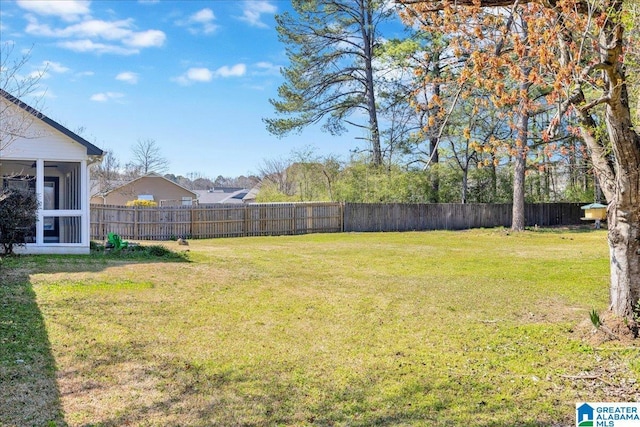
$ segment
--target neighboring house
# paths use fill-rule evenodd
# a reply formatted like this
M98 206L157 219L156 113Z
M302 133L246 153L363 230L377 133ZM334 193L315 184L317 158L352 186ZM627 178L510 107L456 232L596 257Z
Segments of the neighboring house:
M217 187L210 190L194 190L198 197L198 205L215 204L238 204L255 202L255 195L256 191L243 188L225 187Z
M197 194L193 191L189 190L170 180L156 173L150 173L115 188L102 195L96 195L91 198L91 204L124 205L131 201L138 200L148 200L156 202L160 206L169 206L192 205L197 198Z
M103 155L103 151L73 132L34 109L0 88L0 109L1 113L0 134L0 176L2 188L16 187L30 189L36 193L39 203L36 226L32 231L27 233L26 246L17 248L15 252L46 254L82 254L90 252L89 169L92 164L100 161ZM19 129L18 135L10 135L13 129Z
M256 197L260 190L261 183L257 183L243 198L243 202L246 203L256 203Z

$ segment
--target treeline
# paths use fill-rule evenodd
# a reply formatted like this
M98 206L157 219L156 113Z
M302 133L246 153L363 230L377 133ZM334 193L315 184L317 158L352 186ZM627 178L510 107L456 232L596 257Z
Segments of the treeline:
M408 167L400 163L387 164L384 168L376 167L366 160L352 159L348 162L342 162L332 156L318 156L309 151L305 157L296 152L290 158L265 160L260 170L261 182L257 202L332 201L378 203L511 203L513 191L513 160L507 156L494 163L495 153L476 153L463 170L452 151L441 150L440 161L428 168ZM547 202L581 202L594 200L597 191L595 179L585 155L578 149L574 149L564 157L559 157L554 160L545 159L529 166L525 178L526 203Z

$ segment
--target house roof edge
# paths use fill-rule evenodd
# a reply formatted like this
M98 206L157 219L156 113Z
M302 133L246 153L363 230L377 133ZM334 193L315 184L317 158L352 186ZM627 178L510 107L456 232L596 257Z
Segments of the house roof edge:
M52 127L83 146L87 149L87 155L94 156L104 156L104 151L80 136L47 116L19 99L0 87L0 96L1 96L30 114Z

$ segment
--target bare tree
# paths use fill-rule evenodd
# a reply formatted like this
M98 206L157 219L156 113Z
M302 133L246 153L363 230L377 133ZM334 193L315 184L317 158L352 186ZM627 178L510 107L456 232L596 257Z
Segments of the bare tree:
M112 150L106 150L102 162L92 168L92 183L95 188L92 188L92 193L97 194L104 194L116 187L121 179L120 167L120 163Z
M133 162L129 162L124 165L122 172L122 177L124 181L131 181L138 178L143 175L140 166L132 163Z
M243 175L236 177L226 177L219 175L213 183L213 187L231 187L248 188L252 188L260 182L260 178L254 175L250 175L249 177Z
M292 163L284 158L275 159L267 159L263 160L263 164L259 167L258 173L262 181L270 182L274 184L280 192L287 195L291 195L295 194L294 183L287 175L287 172Z
M136 143L132 148L133 156L133 165L138 167L141 174L147 174L153 172L161 174L167 171L169 167L169 160L162 156L160 148L154 139L138 139Z
M14 43L6 42L0 45L0 158L13 142L20 138L30 138L37 137L36 133L30 129L33 122L38 116L37 110L41 109L38 104L42 101L42 97L30 102L33 107L26 110L20 108L16 109L14 104L19 105L22 99L34 93L42 76L45 71L27 74L23 74L24 69L30 58L30 51L19 56L14 55Z

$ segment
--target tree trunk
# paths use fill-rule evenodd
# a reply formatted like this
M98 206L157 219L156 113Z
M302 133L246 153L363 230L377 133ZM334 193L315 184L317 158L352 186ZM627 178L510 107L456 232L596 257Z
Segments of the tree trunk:
M379 127L377 115L377 110L375 96L373 64L374 46L375 38L372 9L367 0L360 0L361 17L363 21L361 24L361 31L364 47L366 83L366 87L367 107L369 119L369 128L371 141L372 157L372 162L374 166L382 166L382 156Z
M431 174L430 178L431 190L430 203L439 203L439 190L440 186L439 167L431 168ZM431 165L438 165L439 161L439 139L436 135L430 138L429 152ZM436 80L440 78L440 64L439 60L433 61L433 75ZM433 86L433 95L439 98L441 95L441 84L436 82ZM432 113L436 115L440 111L441 107L436 107ZM437 54L437 58L441 57Z
M613 160L609 157L607 145L597 139L594 133L596 123L586 112L578 110L580 114L583 138L589 148L599 186L608 203L608 241L610 256L610 309L614 314L629 319L633 319L640 295L640 136L633 131L629 112L624 103L608 103L605 119L614 156Z
M467 164L463 171L462 183L461 202L462 204L466 204L467 200L468 188L468 170L469 166L467 161Z
M430 152L431 166L436 165L436 167L432 167L430 170L430 183L431 187L430 198L429 203L439 203L439 186L440 188L439 170L437 166L439 161L438 138L430 138Z
M592 151L592 160L598 171L598 177L603 192L609 203L608 212L608 240L610 251L611 280L610 285L610 309L614 314L634 321L634 310L638 310L638 301L640 297L640 135L635 131L633 126L623 64L616 62L623 55L623 27L613 24L603 30L600 37L603 74L608 88L608 100L606 104L605 120L613 161L607 154L608 145L600 145L598 150ZM616 2L617 11L622 11L622 3Z
M610 208L608 214L608 241L610 256L610 278L611 282L610 291L610 309L614 314L626 318L631 319L638 314L638 301L640 297L640 229L639 225L640 207L636 206L618 206Z
M513 181L513 191L512 230L517 231L523 231L525 228L525 218L524 214L525 204L525 173L526 167L528 127L529 116L528 112L523 109L519 114L518 123L518 137L516 143L516 148Z
M616 163L614 193L607 197L609 202L608 221L608 241L610 250L611 278L610 294L611 310L617 315L632 320L640 298L640 136L633 131L626 90L621 89L619 101L608 104L605 119Z
M496 159L495 151L491 155L491 197L490 201L494 203L497 202L498 190L497 192L498 187L498 183L496 163L495 161Z

